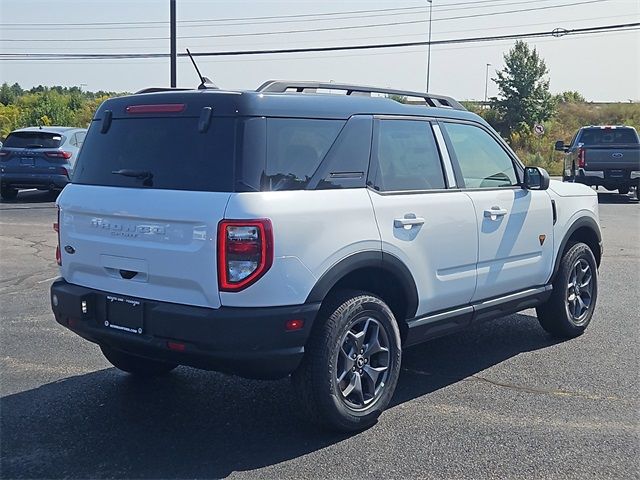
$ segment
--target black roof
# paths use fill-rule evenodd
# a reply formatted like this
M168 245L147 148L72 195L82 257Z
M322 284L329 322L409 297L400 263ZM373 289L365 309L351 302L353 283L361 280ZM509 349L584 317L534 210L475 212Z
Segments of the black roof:
M94 119L101 119L106 110L110 110L114 118L131 117L126 111L127 106L155 104L185 104L185 109L178 115L199 117L203 107L212 107L214 116L256 116L331 119L347 119L355 114L398 115L460 119L486 123L478 116L465 110L421 105L403 104L389 98L359 95L339 95L328 93L278 93L254 91L227 91L215 89L187 90L154 89L148 93L142 93L109 99L99 107Z

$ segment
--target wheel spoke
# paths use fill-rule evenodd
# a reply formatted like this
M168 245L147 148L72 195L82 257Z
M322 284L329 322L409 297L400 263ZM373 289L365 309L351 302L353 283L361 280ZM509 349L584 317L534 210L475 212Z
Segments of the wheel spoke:
M373 367L369 365L364 366L364 371L369 378L370 378L373 383L374 387L380 375L384 373L384 372L389 368L385 366Z
M364 343L365 337L365 330L357 333L353 333L352 331L348 332L347 337L354 347L355 353L359 353Z
M346 398L352 395L356 396L356 402L360 405L364 405L364 398L362 386L362 382L360 374L354 373L351 377L349 384L345 388L342 392L343 396Z
M372 330L371 334L368 339L368 343L366 344L365 349L364 355L369 357L381 352L388 352L388 350L381 345L380 340L380 330L379 325L375 324L375 328L370 329Z
M582 296L577 296L578 314L575 316L578 318L582 315L587 308L581 297Z

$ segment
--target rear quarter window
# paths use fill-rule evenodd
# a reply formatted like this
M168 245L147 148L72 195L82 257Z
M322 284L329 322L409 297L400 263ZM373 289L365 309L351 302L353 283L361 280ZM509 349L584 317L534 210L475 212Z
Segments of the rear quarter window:
M305 188L311 178L336 139L346 121L340 120L266 118L266 164L261 183L261 190L292 190Z

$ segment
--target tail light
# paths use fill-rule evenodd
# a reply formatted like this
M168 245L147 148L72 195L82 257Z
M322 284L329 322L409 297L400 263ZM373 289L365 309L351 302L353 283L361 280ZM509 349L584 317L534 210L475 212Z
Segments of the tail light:
M578 150L578 167L580 168L584 168L586 164L586 153L585 148L581 147Z
M45 155L50 158L56 158L68 160L72 157L72 153L71 152L63 151L55 150L57 151L51 151L45 152Z
M59 167L58 169L58 173L65 176L69 177L69 173L67 169L64 167Z
M60 208L58 205L57 210L57 219L56 223L53 224L53 229L57 234L57 244L55 254L57 264L60 266L62 265L61 253L60 244Z
M271 222L267 219L259 219L255 220L224 220L219 223L218 228L218 277L220 290L232 292L239 291L254 283L268 271L273 261L273 236Z

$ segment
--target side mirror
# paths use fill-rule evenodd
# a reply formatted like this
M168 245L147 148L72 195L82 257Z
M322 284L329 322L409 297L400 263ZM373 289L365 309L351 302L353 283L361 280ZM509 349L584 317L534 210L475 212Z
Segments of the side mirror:
M550 182L550 178L548 172L544 168L538 167L526 167L524 175L524 182L523 186L528 190L544 190L548 189Z
M559 140L555 142L555 147L554 147L556 151L560 151L565 152L566 150L566 148L564 142L565 141Z

